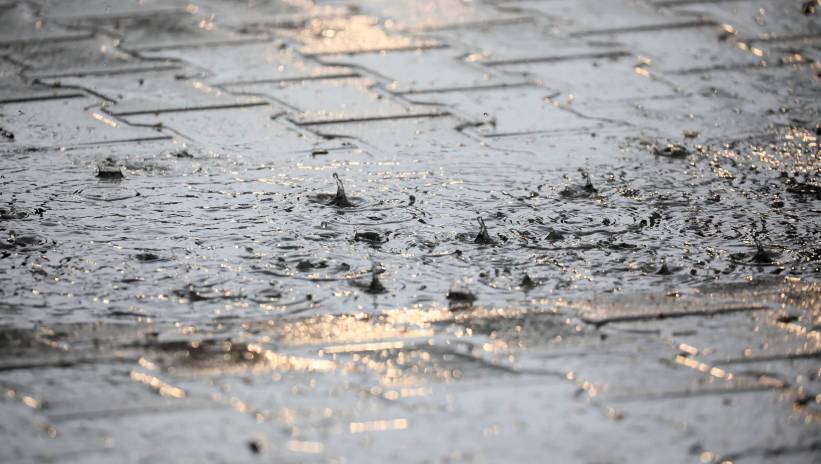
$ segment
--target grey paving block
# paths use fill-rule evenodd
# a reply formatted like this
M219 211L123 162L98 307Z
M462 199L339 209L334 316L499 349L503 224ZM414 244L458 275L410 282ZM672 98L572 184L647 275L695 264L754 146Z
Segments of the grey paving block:
M805 14L802 8L803 4L784 0L768 1L706 2L655 0L652 3L675 14L683 15L692 14L707 16L731 27L732 33L738 35L741 40L758 39L775 39L806 35L808 31L817 35L821 32L818 28L817 19L814 14Z
M92 144L122 142L151 139L167 138L167 136L152 129L131 127L111 117L101 109L98 102L87 98L62 98L41 101L37 100L17 103L8 103L0 105L0 117L4 128L13 133L15 143L29 147L62 147Z
M360 77L348 78L324 78L266 83L227 85L226 89L239 94L268 96L295 110L294 121L303 125L325 124L334 122L407 117L413 117L438 114L443 111L418 105L412 105L398 100L377 88L372 80Z
M635 125L641 125L667 137L677 138L686 130L699 134L701 140L709 140L715 137L730 136L739 137L759 132L770 125L788 124L789 115L780 111L781 103L777 94L791 92L777 83L787 83L800 78L806 71L801 67L762 67L755 66L747 68L719 70L708 69L667 73L660 73L663 78L677 85L678 97L651 99L612 105L587 104L575 105L576 109L584 114L616 119ZM742 83L756 83L741 90ZM774 89L770 93L764 89Z
M207 84L199 79L197 71L189 69L175 69L108 75L74 76L40 79L47 83L57 83L61 86L83 88L107 100L103 111L116 116L125 116L169 112L262 105L268 104L260 98L247 96L235 96L225 91Z
M111 1L105 0L36 0L39 14L50 20L62 23L81 23L93 19L114 19L141 16L149 16L180 13L185 11L186 3L178 0L151 0L135 2L120 0Z
M72 40L90 37L92 32L71 30L54 23L39 21L30 5L22 2L0 3L0 42L0 49L13 45L23 45L43 42Z
M55 88L43 85L29 85L20 75L23 66L13 64L5 60L0 62L0 102L10 103L11 102L74 96L83 96L82 92L72 89Z
M359 15L342 18L314 19L304 24L295 25L291 27L274 28L272 32L280 37L297 41L303 45L298 50L306 55L349 54L373 52L384 50L407 50L433 48L443 46L440 42L433 39L418 37L404 33L387 31L380 27L378 20L372 17Z
M81 24L100 28L111 34L121 37L121 49L138 52L190 46L197 46L227 43L239 43L266 40L258 34L243 34L220 26L218 21L206 15L196 13L198 9L194 7L193 12L183 11L174 13L164 12L152 12L148 14L110 18L105 16L97 18L93 17L82 20Z
M583 319L595 324L604 324L615 322L638 320L650 320L660 318L694 316L708 316L712 314L729 313L743 311L754 311L771 310L775 308L774 303L768 303L752 296L756 294L753 287L748 297L745 293L708 295L709 298L694 297L685 295L679 298L672 297L662 293L611 299L607 301L600 301L579 307L578 311Z
M726 74L722 77L717 76L707 80L696 81L698 86L693 88L693 93L677 96L633 101L573 104L571 108L585 115L637 127L642 126L647 134L653 134L658 137L674 140L685 140L685 131L701 140L710 140L723 135L729 135L740 138L760 132L761 128L774 123L781 123L787 118L771 111L778 106L771 98L764 96L759 100L754 100L744 95L729 99L716 98L716 93L720 93L722 89L730 89L733 77ZM711 81L717 83L717 88L709 85ZM750 119L741 119L738 115L745 115Z
M606 42L607 36L610 32L629 30L662 30L678 27L687 27L702 20L698 16L684 15L677 15L646 3L626 0L615 0L604 3L593 0L574 1L570 0L552 1L526 0L512 3L514 8L540 13L553 21L564 33L577 36L594 37L596 41Z
M267 42L236 44L228 44L200 47L190 47L142 53L142 55L157 60L169 59L181 61L207 72L209 82L220 83L231 83L265 81L294 80L330 76L353 75L354 71L344 67L323 65L303 58L280 42L265 41Z
M644 67L634 57L615 55L591 59L584 57L531 62L527 63L495 66L494 68L533 79L558 93L551 98L567 104L615 100L633 100L675 95L676 90L674 85ZM600 73L608 76L607 83L602 83L599 78Z
M196 3L200 13L208 15L213 15L218 18L221 25L247 32L261 32L277 25L298 24L314 18L326 17L330 18L348 15L354 13L355 8L350 4L329 5L317 4L318 2L285 2L274 0L268 0L244 2L226 2L222 0L201 0Z
M404 51L387 53L367 53L352 55L329 55L321 57L322 63L355 66L359 69L370 70L387 81L386 87L389 91L399 93L411 93L463 88L470 88L505 85L516 81L499 75L491 69L486 69L466 61L463 53L448 49Z
M541 59L574 56L592 56L618 52L625 53L616 43L607 42L589 43L582 39L575 39L564 36L550 26L549 22L535 20L521 23L477 25L473 27L457 28L433 32L432 35L448 40L454 47L470 52L466 57L469 61L483 62L490 64L502 61Z
M392 28L403 30L432 30L463 27L479 26L496 23L520 22L527 19L524 15L519 15L496 9L492 5L478 4L466 4L458 0L423 0L419 1L401 0L396 1L384 0L366 0L361 6L367 13L390 19Z
M349 138L358 144L371 147L382 155L412 155L420 152L434 155L458 152L469 153L482 149L478 141L453 129L462 123L453 117L443 116L399 119L387 119L379 121L366 121L321 125L307 128L323 136L344 139ZM373 129L378 129L378 136L373 136Z
M556 95L556 89L527 85L493 89L457 90L410 96L411 101L438 105L449 108L462 115L473 125L479 134L496 136L507 134L534 132L554 132L584 130L599 126L601 122L583 117L557 107L551 99Z
M711 22L694 23L688 27L677 27L648 31L641 29L608 34L606 43L625 50L630 50L633 55L646 59L648 69L658 69L669 70L716 66L721 67L742 66L762 61L761 57L740 49L734 45L720 40L723 30L720 26Z
M113 75L148 70L174 69L178 67L176 63L160 60L143 60L118 49L118 41L99 36L91 38L71 41L49 42L11 47L8 50L8 56L25 67L24 74L28 79L54 79L90 75Z
M159 115L138 115L126 117L127 121L137 124L160 124L184 138L192 141L208 153L240 159L254 164L280 159L284 156L296 152L308 152L320 145L324 148L331 148L336 144L324 142L319 139L290 128L275 120L277 108L266 106L254 106L207 111L176 112Z
M714 397L701 397L649 402L641 404L630 405L625 408L628 423L632 420L656 423L658 427L678 429L682 440L690 450L693 460L720 462L724 460L749 460L756 463L757 458L767 461L765 450L770 450L773 454L768 458L786 462L803 462L812 456L816 440L786 409L779 395L774 392L753 392L728 398ZM741 433L726 435L719 431L736 430ZM791 454L797 454L797 461L791 461ZM756 446L750 446L750 439Z

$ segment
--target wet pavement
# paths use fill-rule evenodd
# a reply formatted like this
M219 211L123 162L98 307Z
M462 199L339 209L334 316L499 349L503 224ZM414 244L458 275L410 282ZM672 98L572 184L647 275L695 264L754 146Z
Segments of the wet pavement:
M0 1L0 462L554 462L811 463L821 459L821 122L821 3L789 0L378 0Z

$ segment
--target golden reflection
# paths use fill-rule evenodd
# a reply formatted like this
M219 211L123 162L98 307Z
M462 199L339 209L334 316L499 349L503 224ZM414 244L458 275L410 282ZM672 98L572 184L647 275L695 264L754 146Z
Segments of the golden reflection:
M336 363L329 360L313 359L277 353L263 348L259 345L253 344L249 344L247 348L249 352L261 355L273 369L289 371L318 372L329 372L336 369Z
M388 400L392 401L396 400L400 398L408 398L417 397L428 396L432 394L432 389L429 387L418 387L416 388L404 388L388 390L384 392L383 397Z
M91 114L93 118L113 128L117 128L118 126L117 122L101 114L96 112L92 112Z
M364 314L332 315L314 317L301 320L289 321L271 328L280 336L281 341L288 345L297 346L352 342L375 341L385 339L430 337L433 333L430 328L410 328L398 323L385 322L382 317L374 317Z
M321 442L307 441L300 441L292 440L287 443L287 447L289 451L300 453L313 454L322 453L324 450L324 446Z
M729 381L733 379L733 374L726 372L721 369L713 367L707 364L682 355L677 355L674 361L678 364L710 375L716 378Z
M295 31L286 30L281 32L282 35L299 40L305 45L299 50L303 53L311 55L318 54L357 53L357 52L419 48L434 46L438 43L431 39L419 39L412 37L395 34L389 34L379 27L375 18L360 15L344 18L322 19L309 20L303 28Z
M698 349L690 345L682 343L678 346L679 350L689 355L694 356L698 354Z
M138 361L138 365L139 365L145 369L150 370L158 370L158 369L157 365L141 356Z
M248 405L240 399L232 396L229 400L229 404L230 404L232 408L241 413L245 413L249 411Z
M408 420L404 418L399 419L385 420L379 420L364 422L351 422L349 425L349 431L353 434L367 432L376 432L392 430L403 430L408 428Z
M186 392L179 388L166 383L156 377L152 376L136 371L131 371L129 376L134 381L148 386L157 393L164 397L179 398L183 398L186 396Z
M376 351L396 349L400 349L404 347L406 343L399 341L393 342L366 343L332 346L320 350L320 355L327 354L348 353L368 351Z
M40 403L36 400L30 396L26 395L21 398L21 402L25 405L33 409L36 409L40 407Z

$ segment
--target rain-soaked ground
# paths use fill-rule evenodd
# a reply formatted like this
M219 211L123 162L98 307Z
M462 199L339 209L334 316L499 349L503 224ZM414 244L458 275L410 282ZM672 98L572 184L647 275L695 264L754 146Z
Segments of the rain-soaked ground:
M190 0L0 0L0 462L345 462L812 463L821 460L821 122L821 2L790 0Z

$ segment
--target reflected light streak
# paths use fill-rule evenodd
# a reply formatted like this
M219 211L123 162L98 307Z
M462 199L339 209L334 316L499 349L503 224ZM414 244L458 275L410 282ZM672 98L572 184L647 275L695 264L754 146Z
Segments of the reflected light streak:
M280 370L293 371L320 372L329 372L336 370L336 362L325 360L312 359L295 356L284 355L267 350L256 344L248 344L248 351L257 354L262 355L272 368Z
M91 113L94 118L99 121L113 128L117 128L118 124L114 121L112 119L108 118L103 115L99 113L93 112L95 113Z
M349 429L350 433L376 432L392 430L402 430L407 429L409 423L407 419L401 418L399 419L370 421L366 422L353 422L349 424Z
M129 376L133 381L149 386L153 390L162 396L176 398L183 398L186 396L186 392L179 388L166 383L156 377L132 370Z
M321 350L319 354L327 354L348 353L368 351L377 351L386 350L401 349L405 346L404 342L397 341L395 342L381 342L369 343L351 344L328 347Z
M292 440L287 443L287 447L290 451L295 452L301 453L312 454L322 453L324 450L324 446L321 442L305 441L300 441Z

